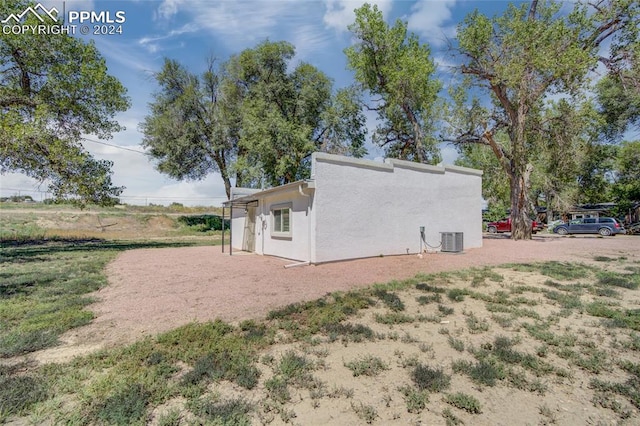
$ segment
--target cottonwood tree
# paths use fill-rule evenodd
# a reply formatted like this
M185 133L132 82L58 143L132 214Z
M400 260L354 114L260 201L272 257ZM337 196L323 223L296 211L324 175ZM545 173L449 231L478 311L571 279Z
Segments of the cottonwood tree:
M194 74L174 60L166 59L163 69L154 75L159 85L149 114L141 125L144 136L143 145L150 148L150 154L156 159L158 170L178 179L201 179L213 172L221 173L228 198L233 180L236 186L257 187L263 185L274 186L309 177L310 154L315 151L337 153L359 157L364 155L365 120L358 103L357 93L348 88L333 93L331 80L321 71L307 63L300 63L290 71L290 63L296 51L290 43L265 41L254 48L244 50L216 68L214 61L209 61L208 69L201 75Z
M82 135L94 135L103 139L110 138L113 133L123 129L113 117L130 106L126 90L118 80L108 74L105 61L93 43L64 34L35 35L24 32L20 34L3 34L0 40L0 173L19 172L49 184L49 189L56 198L70 197L82 203L113 204L123 188L113 186L111 179L111 162L94 159L81 145ZM0 3L0 16L23 12L32 2L10 0ZM60 25L53 22L41 22L29 13L24 23L35 25Z
M573 98L587 87L589 72L594 70L601 58L600 49L604 42L613 40L614 46L620 38L629 37L628 26L638 24L638 2L629 0L577 2L569 13L560 13L560 3L533 0L529 5L509 5L503 15L489 18L476 11L465 18L458 28L458 49L463 61L459 69L491 103L490 107L477 103L470 106L478 111L469 114L474 120L450 120L452 139L459 144L478 144L490 147L509 179L512 232L512 239L531 239L531 222L532 204L530 195L536 148L540 135L534 127L540 123L545 101L552 95ZM500 143L495 137L502 130L508 137L507 143Z
M640 23L637 18L639 6L637 2L629 5L631 15L635 12L635 20L630 21L625 27L620 30L621 34L611 45L611 56L601 59L608 71L607 75L599 81L596 87L596 92L601 112L605 120L605 136L612 140L619 140L626 130L631 128L640 129Z
M436 116L434 107L441 84L434 78L435 66L430 56L430 47L426 44L421 44L415 34L407 32L407 24L399 20L392 26L386 25L381 11L374 5L365 4L355 11L356 20L349 28L356 40L355 44L345 50L348 61L348 67L355 72L355 78L362 88L370 93L372 100L368 108L377 112L379 124L373 136L374 142L385 149L387 156L415 161L422 163L438 163L440 158L436 139L433 135L433 125Z
M332 81L322 71L304 61L292 67L295 49L290 43L265 41L252 49L247 49L231 58L226 65L224 92L241 101L241 130L238 145L241 151L235 167L246 174L246 182L256 185L261 181L270 186L285 184L309 176L310 155L315 151L320 151L360 157L366 153L364 146L365 134L365 119L358 102L358 94L351 89L343 89L333 92Z
M626 215L634 204L640 201L640 141L624 141L621 145L615 160L615 170L614 177L615 181L612 187L612 191L613 197L617 204L617 212L621 215Z
M221 81L220 71L215 67L215 60L211 59L207 62L207 70L200 75L193 74L175 60L165 59L162 69L153 75L160 88L153 96L153 100L150 105L150 113L139 126L144 135L142 145L149 148L149 153L157 162L157 170L177 179L200 180L213 172L219 172L224 183L226 195L230 198L232 173L230 169L230 164L236 156L239 135L237 107L233 99L225 101L222 97L220 89Z

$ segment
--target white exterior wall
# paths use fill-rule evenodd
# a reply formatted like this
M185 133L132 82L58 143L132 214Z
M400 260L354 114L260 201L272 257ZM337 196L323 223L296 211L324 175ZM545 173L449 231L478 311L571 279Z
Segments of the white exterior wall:
M397 160L388 160L382 163L315 152L312 161L312 183L300 193L307 184L299 183L271 189L249 196L257 199L255 233L255 253L315 263L383 255L414 254L427 247L421 242L420 227L424 225L426 241L430 246L439 246L442 232L462 232L464 249L482 247L482 228L481 171L452 166L438 167ZM272 220L271 207L291 203L291 239L272 236ZM233 212L232 227L232 245L234 249L242 249L245 221L244 208L235 207Z
M315 229L315 250L311 261L315 263L372 256L416 253L420 252L420 226L425 226L426 243L435 247L440 244L440 232L463 232L464 249L482 246L481 172L452 166L437 167L390 159L385 163L314 153L312 177L315 181L316 191L314 211L316 220Z
M308 198L300 194L298 189L289 192L271 194L260 199L260 208L255 227L261 228L256 234L256 252L261 254L270 255L301 261L310 261L310 251L311 243L309 229L311 223L307 208L313 201L313 191L305 190L304 193L311 194ZM290 220L291 234L290 238L272 236L272 220L271 207L291 203L291 215Z
M310 218L308 208L313 202L313 190L305 189L300 194L299 185L293 185L281 190L268 191L263 194L257 194L258 202L256 209L255 236L255 253L275 256L300 261L310 261L311 240L310 235ZM273 206L291 206L290 226L291 230L291 237L280 237L272 235L273 226L272 222L273 218L271 212ZM236 250L242 250L244 238L246 214L243 207L237 207L233 209L232 232L232 247Z

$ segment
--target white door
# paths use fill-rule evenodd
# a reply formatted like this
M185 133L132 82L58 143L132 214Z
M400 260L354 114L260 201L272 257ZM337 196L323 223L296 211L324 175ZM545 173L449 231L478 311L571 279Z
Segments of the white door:
M243 244L242 251L255 252L255 234L256 212L256 206L248 206L245 218L245 223L243 237Z

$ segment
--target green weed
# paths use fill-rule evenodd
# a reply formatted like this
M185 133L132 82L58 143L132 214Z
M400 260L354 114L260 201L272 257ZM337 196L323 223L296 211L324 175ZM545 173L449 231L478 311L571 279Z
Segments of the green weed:
M420 390L413 388L409 386L403 386L398 389L402 394L404 398L407 408L407 412L417 414L423 411L426 407L426 405L429 401L429 392L425 390Z
M456 302L460 302L464 300L465 295L469 295L469 291L464 289L452 288L454 289L450 289L447 293L447 297L451 300Z
M435 369L422 364L417 364L411 372L411 376L412 380L420 391L436 392L440 392L446 389L450 386L451 376L444 373L442 369Z
M496 386L496 381L506 379L506 374L504 368L501 364L494 360L489 359L487 360L482 360L476 363L474 363L464 360L455 360L452 364L453 371L457 373L463 373L467 375L475 382L481 385L490 386Z
M210 399L198 400L193 403L189 406L190 410L195 414L208 421L207 423L223 426L251 426L251 420L249 415L254 409L253 405L241 398L236 399L220 400L219 401Z
M445 418L446 424L448 426L457 426L462 425L465 423L464 422L453 414L449 408L447 408L442 411L443 418Z
M416 300L420 305L425 305L431 303L439 303L443 300L440 294L435 294L433 295L422 295L417 297Z
M481 320L474 315L476 314L471 313L467 315L465 320L467 325L468 331L472 334L476 334L485 332L489 330L490 326L486 319Z
M379 357L375 357L370 355L362 358L345 363L345 366L352 371L354 378L362 375L367 376L376 376L382 372L389 369L388 364L383 361Z
M407 323L411 323L415 321L414 317L402 313L396 312L392 312L385 314L376 314L375 317L376 322L389 325Z
M141 421L145 415L147 406L150 401L150 392L140 384L137 383L126 386L107 398L99 407L97 411L97 417L106 424L110 424L126 426Z
M344 343L349 342L361 342L367 340L375 340L375 334L371 328L360 324L340 323L332 323L325 325L324 330L328 333L330 342L339 339Z
M446 292L446 289L442 288L443 287L434 286L424 283L419 283L415 285L415 288L419 290L424 291L436 293L442 293Z
M17 375L16 370L23 368L20 364L12 367L7 367L0 365L0 424L5 416L18 415L26 413L35 403L43 401L47 399L50 391L47 382L41 377L30 375Z
M396 293L391 293L383 289L378 289L374 291L374 295L380 299L390 309L395 312L403 311L406 307L400 298Z
M356 404L352 402L351 405L352 410L356 413L357 416L368 424L373 423L378 416L377 412L373 406L365 404L362 402Z
M597 284L603 286L612 286L636 290L640 285L640 279L638 274L625 274L608 271L601 271L597 273Z
M636 331L640 331L640 309L631 310L617 309L605 303L597 301L586 306L586 312L593 316L607 318L611 320L606 324L613 327L628 328Z
M465 345L463 341L459 339L454 338L453 336L449 336L448 338L448 342L450 346L454 349L459 352L463 352L465 348Z
M472 414L482 414L481 406L480 402L474 397L470 395L460 392L455 393L446 395L445 400L448 404L452 405L457 408L464 410Z
M554 261L550 261L548 262L515 264L517 265L511 265L512 270L523 272L538 272L546 276L556 279L565 281L578 279L587 277L594 268L587 265Z

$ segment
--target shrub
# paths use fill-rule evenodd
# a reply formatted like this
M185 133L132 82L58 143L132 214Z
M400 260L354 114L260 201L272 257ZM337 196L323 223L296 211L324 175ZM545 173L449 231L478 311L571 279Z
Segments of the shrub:
M480 402L474 397L470 395L460 392L456 393L447 395L445 399L446 402L460 409L462 409L472 414L478 414L482 413L481 406Z
M433 369L422 364L417 364L411 373L411 377L413 381L420 390L426 390L430 392L439 392L449 387L452 377L444 373L442 369Z

